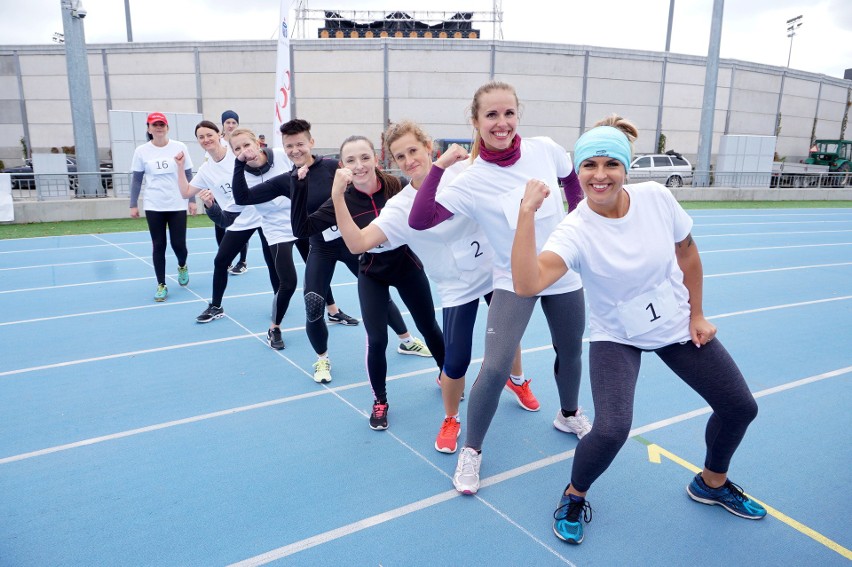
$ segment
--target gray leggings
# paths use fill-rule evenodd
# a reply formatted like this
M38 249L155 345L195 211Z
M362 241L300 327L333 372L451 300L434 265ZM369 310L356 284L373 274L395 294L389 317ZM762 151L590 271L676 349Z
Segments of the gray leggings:
M698 349L692 342L672 344L653 351L672 370L707 402L713 410L705 429L706 455L704 466L712 472L727 473L732 456L739 445L749 424L757 416L757 404L737 366L717 338ZM632 422L634 395L640 367L642 350L632 346L603 341L590 343L590 379L595 411L593 429L578 443L573 463L571 483L576 490L584 493L608 467L628 437Z
M488 312L484 360L469 395L465 446L479 450L498 406L501 392L509 376L515 352L530 319L534 307L539 297L524 298L508 291L495 289ZM547 320L555 353L554 372L562 409L572 411L577 409L581 372L582 337L585 326L585 307L583 289L571 292L540 297L544 313Z

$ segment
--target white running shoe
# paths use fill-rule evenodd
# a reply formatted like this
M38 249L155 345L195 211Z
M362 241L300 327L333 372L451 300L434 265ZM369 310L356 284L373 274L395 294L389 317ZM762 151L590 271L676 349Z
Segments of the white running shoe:
M553 422L554 427L562 432L574 434L581 439L592 430L592 424L579 407L575 416L563 417L561 410L557 411L556 417Z
M480 475L479 477L482 454L469 447L464 447L459 455L457 467L453 479L453 484L457 491L463 494L471 495L476 493L480 486Z
M315 371L313 375L314 381L318 383L329 383L332 379L330 372L331 365L329 358L319 358L313 365Z

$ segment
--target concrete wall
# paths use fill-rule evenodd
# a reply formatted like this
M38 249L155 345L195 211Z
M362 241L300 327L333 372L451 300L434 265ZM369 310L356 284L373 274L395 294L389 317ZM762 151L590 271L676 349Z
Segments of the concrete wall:
M297 115L313 121L318 148L335 149L346 136L357 133L369 136L377 145L386 121L408 118L421 122L434 137L470 137L471 129L466 112L474 89L492 77L515 84L522 103L522 135L548 135L569 148L582 131L607 114L617 112L633 120L641 130L636 152L654 152L658 119L669 148L696 157L705 68L704 57L579 46L498 41L401 39L292 40L293 80L293 107ZM276 41L145 43L89 46L89 63L100 157L108 157L109 139L108 110L198 113L218 123L222 110L235 109L243 125L271 137ZM817 137L838 138L852 81L736 60L721 60L714 127L714 152L721 134L775 135L779 110L782 118L777 152L791 161L805 156L813 131ZM0 46L0 157L10 166L21 162L20 138L27 135L33 152L74 144L63 46Z

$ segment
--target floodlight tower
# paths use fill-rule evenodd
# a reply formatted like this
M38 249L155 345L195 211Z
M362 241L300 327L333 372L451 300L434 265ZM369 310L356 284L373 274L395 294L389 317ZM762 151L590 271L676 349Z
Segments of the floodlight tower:
M793 39L796 34L796 31L801 27L803 15L798 16L790 19L786 21L787 29L787 35L790 39L790 45L788 55L787 69L790 67L791 55L792 51Z

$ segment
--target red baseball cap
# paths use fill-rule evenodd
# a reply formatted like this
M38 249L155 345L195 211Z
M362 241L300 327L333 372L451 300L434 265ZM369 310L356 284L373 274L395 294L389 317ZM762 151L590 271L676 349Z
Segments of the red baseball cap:
M163 113L155 112L148 115L147 120L147 124L152 124L156 122L164 122L168 127L168 121L166 117Z

